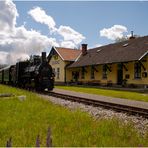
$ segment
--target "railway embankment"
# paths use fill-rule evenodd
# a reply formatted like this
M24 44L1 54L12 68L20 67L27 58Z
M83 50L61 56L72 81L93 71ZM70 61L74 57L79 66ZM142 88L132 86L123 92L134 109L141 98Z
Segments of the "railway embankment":
M109 120L114 119L118 120L125 125L129 124L130 123L132 124L141 136L145 136L148 130L148 119L141 117L143 116L138 116L130 115L125 113L119 112L117 112L111 109L107 109L100 107L95 107L91 105L87 105L82 103L75 102L67 100L64 100L59 98L46 96L44 94L43 98L45 98L49 100L55 104L57 104L65 107L68 108L73 111L76 110L81 110L81 111L89 113L93 118L94 120L98 120L98 121L106 119Z

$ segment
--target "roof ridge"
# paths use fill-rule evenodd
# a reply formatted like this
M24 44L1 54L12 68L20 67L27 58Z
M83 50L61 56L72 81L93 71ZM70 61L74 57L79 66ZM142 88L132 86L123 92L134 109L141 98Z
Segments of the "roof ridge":
M120 42L116 42L104 45L97 47L93 48L89 48L88 51L91 50L91 51L94 50L101 48L107 47L108 46L122 44L123 42L123 44L128 42L128 43L132 41L133 41L144 38L148 37L148 35L146 36L141 36L134 39L128 39Z
M76 49L64 47L55 47L57 50L57 48L64 49L73 50L80 51L82 49Z

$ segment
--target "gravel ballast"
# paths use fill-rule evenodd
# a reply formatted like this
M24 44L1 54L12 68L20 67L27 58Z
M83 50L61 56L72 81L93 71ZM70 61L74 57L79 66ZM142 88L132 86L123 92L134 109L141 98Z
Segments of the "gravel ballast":
M142 118L144 117L129 115L125 113L121 113L111 110L106 109L99 107L95 107L90 105L86 105L81 103L68 101L69 100L64 100L59 98L51 97L52 96L41 95L41 97L54 103L55 104L56 104L69 108L70 110L74 110L79 109L82 111L87 112L96 120L105 119L110 119L115 118L119 119L122 123L126 124L130 122L133 123L134 126L143 137L145 135L147 130L148 130L148 119Z

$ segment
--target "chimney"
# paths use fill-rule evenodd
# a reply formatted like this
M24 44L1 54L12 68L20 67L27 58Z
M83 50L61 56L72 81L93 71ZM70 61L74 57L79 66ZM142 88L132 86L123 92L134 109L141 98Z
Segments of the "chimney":
M46 58L46 52L42 52L42 63L45 63L47 61Z
M135 37L133 33L133 31L131 31L131 35L129 39L135 39Z
M81 45L82 47L82 55L88 54L87 53L87 44L83 44Z

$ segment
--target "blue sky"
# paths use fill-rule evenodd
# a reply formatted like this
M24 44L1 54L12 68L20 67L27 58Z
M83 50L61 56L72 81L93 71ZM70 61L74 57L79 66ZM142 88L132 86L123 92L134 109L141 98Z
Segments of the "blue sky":
M82 1L84 2L76 1L57 2L45 1L41 2L41 1L32 2L24 1L26 2L16 1L15 3L20 16L17 20L18 25L20 25L24 23L22 22L26 22L26 26L29 30L29 28L33 28L37 30L39 30L44 34L49 36L49 32L48 27L42 24L36 22L29 16L28 16L27 12L34 7L38 6L45 10L46 14L52 16L58 26L63 25L69 26L80 33L84 35L86 38L83 42L88 44L91 47L95 45L96 44L107 44L114 41L108 39L105 37L100 37L100 31L104 28L110 28L114 25L122 25L126 27L128 32L123 34L125 35L129 34L132 29L136 35L137 34L141 36L148 35L148 28L147 30L148 22L147 16L148 12L148 2L144 1L135 2L123 1L125 2L115 1L116 2L110 1L111 2L103 1L105 2L99 1L93 1L95 2L87 1Z
M147 17L148 11L148 1L113 1L56 1L19 1L5 0L0 2L0 63L9 63L11 64L17 61L23 60L27 58L32 54L40 54L43 50L49 53L52 46L66 47L73 48L79 48L82 43L88 44L88 47L91 48L112 43L118 38L125 36L129 37L131 31L134 31L134 34L142 36L148 35L148 21Z

